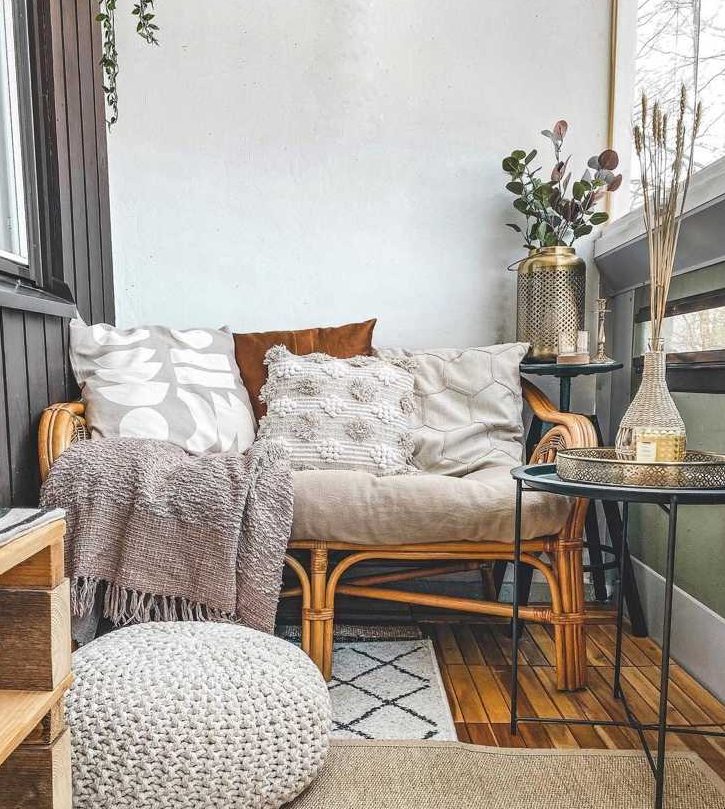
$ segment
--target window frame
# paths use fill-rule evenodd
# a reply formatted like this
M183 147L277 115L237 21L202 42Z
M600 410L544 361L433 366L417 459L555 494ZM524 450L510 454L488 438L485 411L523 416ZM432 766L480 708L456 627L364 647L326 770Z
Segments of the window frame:
M4 253L0 253L0 272L5 276L32 282L38 286L42 286L42 278L40 240L40 212L38 194L38 178L35 127L35 116L33 106L33 93L28 10L26 0L10 0L15 50L19 116L20 146L22 161L23 184L28 251L27 263L15 259Z
M668 387L675 392L716 393L725 393L725 348L700 351L668 353L666 358ZM725 288L683 297L668 302L665 311L665 317L681 314L686 314L725 306ZM649 304L636 309L633 321L634 325L652 320ZM643 368L643 355L632 357L632 368L635 376L641 376Z

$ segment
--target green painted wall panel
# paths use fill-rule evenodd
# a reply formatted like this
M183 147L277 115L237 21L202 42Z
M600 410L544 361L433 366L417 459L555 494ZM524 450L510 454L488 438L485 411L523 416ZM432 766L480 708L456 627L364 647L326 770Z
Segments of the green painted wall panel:
M725 616L725 506L690 506L679 509L676 567L676 584L720 615ZM686 424L689 448L725 453L725 395L688 393L674 393L673 397ZM658 572L663 573L665 564L667 517L659 508L651 506L632 506L630 513L630 539L633 555ZM725 270L722 264L672 279L671 299L722 287L725 280Z

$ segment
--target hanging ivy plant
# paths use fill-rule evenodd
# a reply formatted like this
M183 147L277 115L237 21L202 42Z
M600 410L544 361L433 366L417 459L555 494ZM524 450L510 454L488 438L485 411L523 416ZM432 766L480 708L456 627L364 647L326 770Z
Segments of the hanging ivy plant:
M108 110L107 123L109 127L116 123L118 119L118 105L117 78L119 70L116 41L115 14L118 0L99 0L99 12L96 18L102 25L103 39L103 50L100 62L104 75L104 82L103 86ZM136 32L148 44L158 45L157 33L159 29L155 23L154 0L139 0L133 4L132 14L137 18Z

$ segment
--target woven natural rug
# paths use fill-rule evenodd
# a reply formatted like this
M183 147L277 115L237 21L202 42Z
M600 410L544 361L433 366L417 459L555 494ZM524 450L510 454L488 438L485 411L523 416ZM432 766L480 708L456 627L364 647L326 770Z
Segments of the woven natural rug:
M441 742L371 742L335 741L321 775L304 794L288 805L290 809L472 809L651 809L653 802L653 779L643 754L633 751L600 751L510 750ZM725 809L725 784L694 754L668 753L666 780L666 809Z
M333 675L329 688L333 711L332 736L336 738L415 740L456 740L456 732L432 643L429 639L411 640L334 643Z

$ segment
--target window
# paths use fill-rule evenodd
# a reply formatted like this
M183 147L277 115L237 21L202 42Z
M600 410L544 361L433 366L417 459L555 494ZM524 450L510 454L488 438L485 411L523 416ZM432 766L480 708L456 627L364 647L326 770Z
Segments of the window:
M704 107L703 121L694 156L695 171L725 156L725 3L721 0L638 0L637 13L637 45L635 66L634 101L636 117L642 90L652 99L656 98L663 102L674 121L679 89L683 82L687 88L692 103L696 84ZM642 204L637 157L633 151L630 207L635 208Z
M36 200L36 182L28 34L25 0L0 0L0 272L34 279L36 271L36 254L38 242L38 218Z
M668 303L663 328L663 335L667 348L668 380L672 390L699 392L704 391L725 392L725 289L678 299ZM634 333L634 367L636 372L642 372L642 354L646 351L651 327L649 307L642 307L635 316Z

